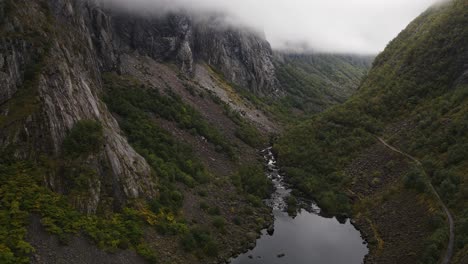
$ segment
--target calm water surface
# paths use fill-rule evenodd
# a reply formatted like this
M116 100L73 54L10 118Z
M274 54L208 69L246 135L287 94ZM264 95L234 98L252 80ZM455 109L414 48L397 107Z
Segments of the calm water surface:
M255 248L231 260L231 264L355 264L361 264L368 251L367 247L363 242L360 234L348 220L339 222L336 218L326 218L320 215L320 208L313 204L306 204L294 218L289 216L285 211L286 207L285 198L291 193L283 181L283 177L276 166L276 160L270 149L265 149L263 153L267 163L269 178L273 181L276 191L267 202L273 209L274 219L274 232L271 236L266 230L262 231L262 235Z

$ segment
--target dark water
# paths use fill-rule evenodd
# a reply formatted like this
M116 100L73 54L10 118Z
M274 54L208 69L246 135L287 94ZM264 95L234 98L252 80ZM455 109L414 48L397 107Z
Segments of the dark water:
M275 217L274 226L274 233L270 235L264 230L255 248L231 260L231 264L258 264L262 263L271 264L361 264L368 251L367 247L363 242L360 234L348 220L341 220L341 224L336 218L326 218L319 215L321 209L312 203L305 204L295 218L291 217L285 212L286 206L284 200L291 193L283 181L283 177L276 166L275 158L270 149L265 149L263 153L268 165L268 175L276 187L276 191L267 202L273 209L273 213Z

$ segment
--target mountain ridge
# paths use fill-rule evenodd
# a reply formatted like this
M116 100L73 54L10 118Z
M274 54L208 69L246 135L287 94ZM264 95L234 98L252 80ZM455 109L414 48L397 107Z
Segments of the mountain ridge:
M253 246L259 231L271 224L270 210L261 202L269 193L271 184L263 173L258 149L267 144L269 135L281 129L275 117L244 96L246 92L257 98L275 100L283 95L276 79L272 50L266 41L253 32L201 23L184 14L168 14L163 17L143 17L103 10L92 1L66 0L12 1L2 1L0 32L0 143L0 192L3 199L0 214L0 260L6 263L53 263L66 259L68 263L81 263L81 254L91 254L91 258L110 263L121 261L140 263L142 257L150 262L160 259L168 263L217 263ZM106 254L118 250L116 255Z
M323 207L334 213L352 215L356 223L368 240L371 254L366 257L366 263L437 263L446 249L449 231L443 211L427 185L430 180L455 217L455 248L454 263L463 263L466 252L466 196L463 191L466 186L466 157L465 146L467 141L466 128L467 97L466 74L467 52L466 47L467 1L455 0L430 8L414 21L377 56L370 71L361 84L359 89L346 103L331 108L292 129L276 146L280 161L289 173L292 182L304 192L316 198ZM379 146L376 135L381 137L389 143L421 161L430 178L426 179L420 168L415 167ZM420 241L419 245L404 243L408 239ZM406 204L408 200L418 202Z

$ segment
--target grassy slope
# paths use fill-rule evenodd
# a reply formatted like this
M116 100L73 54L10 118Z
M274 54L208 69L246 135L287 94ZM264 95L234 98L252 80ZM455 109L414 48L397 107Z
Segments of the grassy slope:
M292 106L306 112L319 112L335 104L343 102L355 92L362 78L367 72L371 65L373 57L367 56L336 55L330 54L312 54L308 55L300 54L278 54L276 62L277 68L277 75L281 85L286 90L286 98L283 100Z
M276 147L280 160L290 174L292 180L302 191L315 197L325 208L334 213L345 212L351 213L351 207L350 198L355 199L345 190L354 189L357 181L375 178L379 182L378 174L372 175L367 171L358 174L364 174L364 179L349 172L349 166L353 165L360 155L364 155L377 145L374 135L380 135L389 140L396 146L423 161L424 168L430 175L432 182L455 214L456 222L456 260L466 253L468 219L467 216L468 200L466 191L468 182L467 137L468 119L468 88L466 76L461 77L466 70L468 33L466 12L468 5L467 0L457 0L449 3L445 6L428 10L408 26L376 59L370 72L363 82L358 93L343 105L335 107L298 126L279 141ZM420 251L412 253L420 256L419 260L428 263L434 262L443 248L437 241L443 240L444 236L437 238L429 237L426 252ZM426 179L415 179L412 174L404 178L405 171L399 174L400 181L394 178L394 183L388 185L402 193L408 191L397 186L403 182L408 186L418 189L415 183ZM378 193L382 194L385 190L378 190L370 195Z

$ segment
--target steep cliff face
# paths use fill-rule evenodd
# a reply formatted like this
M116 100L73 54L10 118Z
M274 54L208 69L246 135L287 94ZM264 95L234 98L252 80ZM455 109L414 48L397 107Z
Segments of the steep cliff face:
M48 253L51 249L34 239L35 230L28 241L24 232L11 241L10 233L26 229L30 216L38 217L47 231L60 236L84 233L99 245L116 250L121 247L141 250L143 242L150 244L150 249L144 247L140 254L152 258L152 252L161 252L164 263L208 263L202 258L196 258L192 251L197 250L205 258L228 258L254 240L256 236L244 237L264 225L258 218L270 219L268 210L260 205L254 208L229 179L243 166L257 164L255 148L263 144L266 132L257 131L258 126L269 132L275 129L274 124L250 102L236 93L232 84L259 94L270 94L275 83L270 57L271 51L267 43L252 33L241 33L241 29L209 27L186 14L171 14L161 17L138 16L100 8L94 1L70 0L0 0L0 197L2 201L0 221L14 223L15 227L0 226L0 260L6 250L11 263L27 262L32 252L16 248L18 243L38 249L32 257L38 263L55 261ZM192 245L190 249L182 248L180 240L191 235L199 226L210 230L208 243ZM224 217L229 237L212 225L213 215L199 208L201 203L209 203L220 217ZM233 221L232 201L241 208L248 208L252 213L236 212L246 224ZM11 222L8 213L16 205L21 208L22 216ZM67 257L52 243L52 251L61 258ZM69 263L82 263L80 256Z
M68 132L77 121L87 119L97 120L102 125L105 136L103 150L83 162L96 171L96 177L89 180L89 191L86 199L80 201L75 205L89 214L96 211L103 195L113 195L117 204L123 204L127 198L152 197L156 194L153 179L146 161L132 149L121 135L117 124L98 97L101 89L100 79L99 60L91 41L90 29L86 26L86 18L81 10L82 4L68 1L51 1L52 15L45 2L18 1L8 20L3 26L2 53L2 67L1 82L6 85L2 86L2 128L1 133L2 151L12 149L12 156L21 159L37 159L41 154L60 159L63 155L62 143ZM67 188L59 174L52 173L46 182L55 191L66 192ZM103 181L114 183L109 193L103 193ZM30 16L28 20L21 18Z
M92 119L101 123L105 136L102 151L86 158L82 162L96 171L96 177L88 182L89 188L88 197L77 202L76 206L87 213L95 213L105 195L114 197L115 206L121 206L126 200L140 197L151 198L157 194L154 178L146 161L134 151L121 134L118 124L101 101L101 73L108 71L127 72L128 65L122 62L121 57L136 54L147 56L157 61L176 63L188 78L195 75L195 63L206 63L221 72L229 82L261 94L269 94L277 88L270 48L267 42L254 34L232 28L196 21L188 14L171 14L161 17L136 16L112 10L104 10L91 1L60 0L40 1L2 1L2 16L0 48L0 102L2 115L0 119L2 150L12 157L23 159L36 159L43 154L59 159L63 156L63 142L69 131L80 120ZM67 192L67 187L59 172L50 174L46 184L58 192Z
M253 92L260 95L267 95L277 91L277 82L274 68L272 51L268 42L258 34L247 29L241 29L230 26L219 19L199 19L185 13L169 14L162 16L140 16L112 10L103 11L97 7L90 7L95 30L96 44L101 53L107 60L103 66L114 65L109 63L120 54L134 50L140 54L148 56L160 62L175 62L186 75L190 77L194 75L195 63L206 63L224 75L228 81L240 87L249 89ZM111 46L116 53L109 57L109 52Z
M251 32L236 29L224 26L224 27L206 21L198 24L196 30L195 50L197 57L205 61L210 65L222 72L227 80L241 87L249 87L253 93L263 95L274 94L278 95L282 93L278 90L278 85L275 73L275 68L273 62L273 54L270 45L266 40Z

